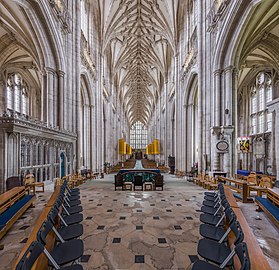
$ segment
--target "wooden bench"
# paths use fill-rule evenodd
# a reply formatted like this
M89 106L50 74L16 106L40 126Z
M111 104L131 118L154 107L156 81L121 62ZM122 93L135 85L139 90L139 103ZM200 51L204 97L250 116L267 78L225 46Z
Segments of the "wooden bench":
M37 182L36 183L35 178L33 174L27 174L24 178L23 183L25 187L31 189L29 190L33 190L33 193L36 194L36 192L44 192L44 182ZM39 187L43 189L38 190L35 188Z
M262 198L258 196L255 197L255 201L258 205L260 210L264 211L266 214L275 225L279 228L279 188L270 189L270 187L267 191L267 198Z
M60 186L56 186L56 188L39 217L31 233L28 238L28 239L20 253L13 268L15 270L16 266L27 250L31 243L37 239L37 234L41 227L43 223L47 218L48 215L50 211L54 205L59 195L60 191ZM43 270L47 270L48 268L48 260L47 258L43 253L36 261L33 265L32 270L36 270L38 269ZM53 232L51 231L48 235L46 239L46 246L47 250L51 250L53 247L55 243L56 238Z
M25 195L25 187L14 187L14 188L0 195L0 214L2 213L13 204L18 200Z
M265 256L249 226L241 210L238 206L232 192L229 187L225 187L225 191L226 197L236 216L240 224L244 234L244 242L246 242L249 254L251 265L251 270L271 270L271 268ZM234 261L235 269L240 269L240 263L237 257L238 256L234 256ZM231 232L229 236L229 243L231 246L234 241L234 236L232 232Z
M26 195L25 188L23 187L16 187L0 195L0 240L5 235L12 226L21 216L33 203L36 198L34 195Z
M228 178L220 176L219 179L221 181L225 183L225 187L226 186L240 194L238 197L237 194L234 194L235 197L240 200L244 203L251 202L253 202L253 200L248 197L248 189L249 183L248 185L247 181L238 179Z

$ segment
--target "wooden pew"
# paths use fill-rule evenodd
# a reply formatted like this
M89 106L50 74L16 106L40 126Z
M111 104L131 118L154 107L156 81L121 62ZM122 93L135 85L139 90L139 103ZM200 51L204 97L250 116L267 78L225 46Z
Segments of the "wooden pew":
M252 202L254 201L252 200L248 200L248 188L249 184L244 180L228 178L220 176L219 179L221 181L225 183L225 187L226 186L236 191L236 192L241 194L241 198L240 198L243 203ZM234 185L232 185L233 182ZM227 184L228 183L229 183L231 184Z
M50 211L54 205L59 195L60 191L60 186L56 186L56 188L46 205L44 209L42 211L31 233L28 238L28 239L20 253L13 268L15 270L18 263L32 242L36 240L37 238L37 234L43 223L46 219ZM37 259L32 268L32 270L47 270L48 268L48 261L47 257L43 254L42 253L38 259ZM51 250L53 247L56 239L54 233L51 231L48 235L46 241L46 246L47 250Z
M274 224L279 228L279 188L272 188L274 189L268 188L267 191L267 198L256 197L255 200L255 201L258 205L260 210L263 210L265 213Z
M23 187L16 187L0 195L0 214L3 212L13 204L19 199L25 195L25 187L21 186Z
M249 226L241 210L238 206L235 207L233 206L237 205L236 200L233 195L231 189L230 191L229 187L225 187L226 198L233 209L234 213L235 213L243 231L244 235L244 242L246 242L248 250L251 263L251 270L272 270L265 256ZM236 255L234 258L235 269L240 269L240 263ZM229 236L229 244L231 245L234 241L234 237L232 231Z
M33 196L29 195L26 195L25 188L23 187L16 187L0 195L0 240L5 235L12 226L31 205L32 207L32 205L36 198L33 194Z

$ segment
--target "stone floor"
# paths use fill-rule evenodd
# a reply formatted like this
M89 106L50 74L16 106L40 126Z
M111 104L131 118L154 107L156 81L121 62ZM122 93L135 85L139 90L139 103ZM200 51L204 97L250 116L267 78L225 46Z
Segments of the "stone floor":
M84 240L85 250L82 262L84 269L107 269L111 270L122 269L139 269L143 270L154 269L190 269L191 262L197 254L197 243L200 237L198 232L199 228L199 211L201 204L204 190L189 182L171 175L164 175L166 184L163 191L114 191L113 175L108 175L103 179L89 181L80 187L84 219L84 234L81 238ZM4 249L0 251L0 269L10 269L34 225L38 216L50 194L48 192L37 198L36 207L28 210L1 241L0 245L4 245ZM255 204L239 204L273 269L279 269L279 258L278 254L279 240L279 232L269 221L263 213L257 213Z

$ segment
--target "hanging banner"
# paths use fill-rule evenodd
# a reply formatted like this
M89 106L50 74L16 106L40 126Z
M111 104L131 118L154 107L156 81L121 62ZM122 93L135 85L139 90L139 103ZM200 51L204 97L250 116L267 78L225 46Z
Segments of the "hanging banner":
M239 151L243 153L247 153L251 152L251 137L239 137L238 139Z
M152 153L156 155L160 154L160 147L159 140L157 139L155 139L153 143L153 147L154 153Z
M124 139L119 139L118 144L118 152L121 156L122 155L126 154L126 143Z

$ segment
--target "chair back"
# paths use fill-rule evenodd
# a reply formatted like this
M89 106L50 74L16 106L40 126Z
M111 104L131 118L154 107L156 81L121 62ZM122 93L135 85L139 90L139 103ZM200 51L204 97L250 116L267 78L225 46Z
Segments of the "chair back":
M260 181L260 184L258 184L262 187L271 188L273 188L273 184L271 179L268 177L262 177Z
M238 221L233 222L230 226L230 227L234 234L236 239L235 238L234 244L235 246L240 243L243 242L244 236L242 229Z
M258 182L256 174L250 174L247 178L247 183L252 184L258 185Z
M35 178L33 174L27 174L24 178L23 183L24 181L24 185L33 184L35 182Z
M245 242L243 242L238 244L237 244L235 248L236 253L240 261L241 265L241 266L240 270L250 270L251 264L250 266L250 261L247 246Z
M53 207L50 211L47 218L48 219L53 223L51 224L55 224L56 223L56 219L58 215L58 209L55 207Z
M31 269L35 262L42 253L43 253L44 247L42 244L37 241L33 241L21 259L18 263L16 267L16 270L31 270Z
M143 177L140 175L135 175L134 178L134 185L137 186L142 186L143 184Z
M163 176L161 174L157 174L154 178L155 180L155 184L158 185L162 185L163 183Z
M6 183L6 189L7 191L13 189L11 188L17 187L22 185L21 182L20 177L18 176L14 176L7 178Z
M123 175L122 174L118 174L116 175L115 176L115 183L119 184L123 184Z
M236 216L231 207L228 207L225 211L226 218L230 226L232 224L236 221Z
M48 234L52 229L53 225L49 220L46 220L42 225L40 229L37 234L37 238L38 242L43 243L41 244L46 245L46 238Z

